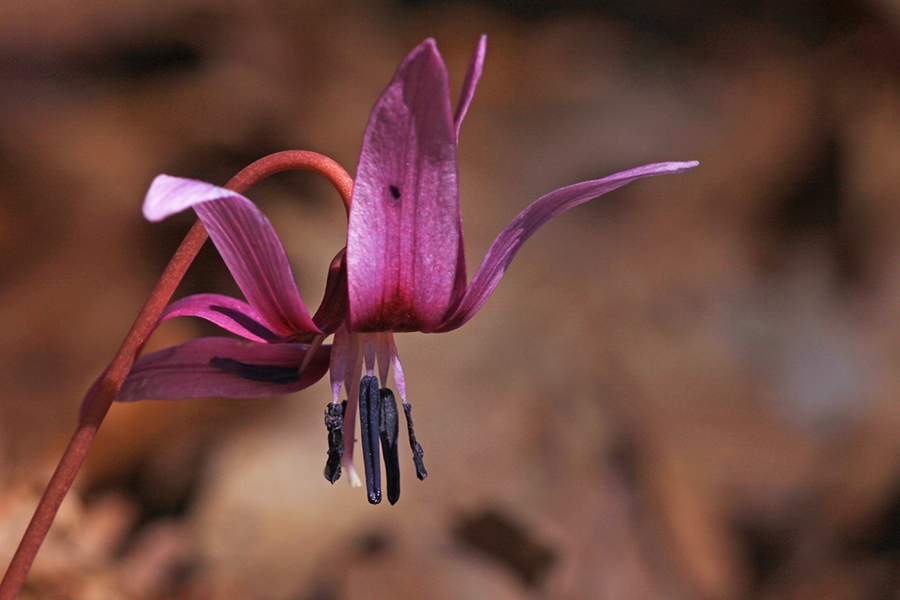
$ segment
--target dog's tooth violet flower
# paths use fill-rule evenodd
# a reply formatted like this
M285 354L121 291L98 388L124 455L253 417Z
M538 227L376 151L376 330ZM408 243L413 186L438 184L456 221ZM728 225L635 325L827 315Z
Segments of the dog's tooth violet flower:
M117 399L123 401L152 397L174 399L201 396L249 397L285 394L308 386L330 371L333 400L325 411L330 443L325 475L333 483L346 467L353 483L359 483L353 464L354 420L358 410L368 501L378 504L382 496L381 463L383 458L389 502L396 503L400 493L398 448L399 412L393 391L386 386L391 370L403 407L416 470L420 480L427 475L414 433L403 373L393 336L394 332L447 332L464 325L486 302L522 244L541 226L562 212L642 177L684 172L699 164L693 161L652 164L559 189L535 201L499 233L471 281L467 281L458 189L457 134L481 73L486 44L482 37L471 61L455 113L451 108L447 71L433 40L427 40L409 54L374 107L366 129L351 202L346 249L333 261L323 302L315 316L310 317L299 296L283 248L266 217L240 194L197 181L159 176L149 190L143 211L149 220L157 220L193 206L248 301L211 294L192 296L172 304L162 318L190 315L203 317L251 341L207 337L140 358ZM321 343L330 333L335 335L331 347Z

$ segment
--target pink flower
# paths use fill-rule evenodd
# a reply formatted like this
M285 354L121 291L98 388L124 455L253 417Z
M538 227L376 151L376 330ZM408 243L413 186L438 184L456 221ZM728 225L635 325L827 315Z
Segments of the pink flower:
M346 251L333 261L323 302L315 316L310 317L298 293L283 247L265 216L245 197L206 183L161 175L153 182L144 205L144 215L154 222L192 206L206 227L248 302L213 294L192 296L171 304L162 319L187 315L200 316L250 341L206 337L140 358L117 399L123 401L151 398L177 399L201 396L246 397L280 395L308 387L330 370L333 398L325 414L329 432L329 455L325 477L334 482L345 466L356 484L352 442L344 453L343 439L353 440L355 411L360 410L361 440L369 501L377 504L381 498L380 455L384 457L388 498L392 504L399 498L398 412L393 392L384 386L391 371L406 414L410 441L419 479L426 477L420 445L416 442L394 332L447 332L466 324L489 298L522 244L545 223L567 210L642 177L687 171L697 165L696 161L653 164L559 189L533 202L498 235L470 282L467 277L458 188L457 134L481 73L487 40L481 38L470 64L455 113L451 108L447 71L433 40L427 40L409 54L374 107L366 129L351 204ZM334 337L332 347L321 344L331 333ZM348 400L340 404L342 387Z

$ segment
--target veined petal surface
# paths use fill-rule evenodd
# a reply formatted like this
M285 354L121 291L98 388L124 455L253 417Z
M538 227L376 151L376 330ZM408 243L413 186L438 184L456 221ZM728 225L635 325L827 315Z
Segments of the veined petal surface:
M330 346L320 346L303 372L298 372L308 348L307 344L262 344L226 338L198 338L197 339L143 356L137 360L115 400L125 402L143 399L173 400L208 397L237 398L269 397L289 394L308 387L323 377L328 370ZM249 379L212 365L216 360L245 365L248 371L266 372L267 369L280 376L279 382Z
M413 331L437 326L453 302L453 291L457 265L460 228L456 134L450 104L447 72L433 40L426 40L405 59L373 110L365 133L349 217L347 261L351 325L353 331Z
M170 304L161 315L160 321L182 316L193 316L205 319L232 333L253 341L264 343L285 341L269 329L253 307L241 300L218 294L198 294L183 298Z
M144 203L144 214L151 222L189 208L194 208L244 295L272 331L281 336L303 333L321 333L310 317L298 293L285 251L270 222L252 202L237 193L200 181L160 175L153 182Z

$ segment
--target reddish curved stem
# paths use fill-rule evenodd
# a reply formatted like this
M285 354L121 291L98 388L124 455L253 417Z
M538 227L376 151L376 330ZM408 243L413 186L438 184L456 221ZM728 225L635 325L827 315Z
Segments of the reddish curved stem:
M188 233L164 271L101 380L88 393L93 395L82 415L75 432L46 488L0 585L0 600L14 600L18 597L37 553L50 528L57 512L80 468L99 428L140 351L189 266L208 237L204 226L198 220ZM335 162L317 153L302 151L286 151L267 156L251 164L235 176L225 187L240 193L272 174L287 170L309 170L325 176L340 193L348 214L353 183L347 172Z

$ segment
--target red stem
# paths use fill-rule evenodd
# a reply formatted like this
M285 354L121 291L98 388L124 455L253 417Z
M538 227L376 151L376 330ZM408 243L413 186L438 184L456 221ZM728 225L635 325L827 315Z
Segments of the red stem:
M46 488L0 585L0 600L14 600L18 597L37 553L48 532L58 510L81 466L99 428L140 351L189 266L208 237L202 224L198 220L186 236L160 278L101 380L88 393L93 395L79 422L75 432ZM326 177L340 193L348 214L353 181L337 163L317 153L301 151L287 151L270 155L251 164L235 176L225 187L241 194L256 183L277 172L295 169L313 171Z

